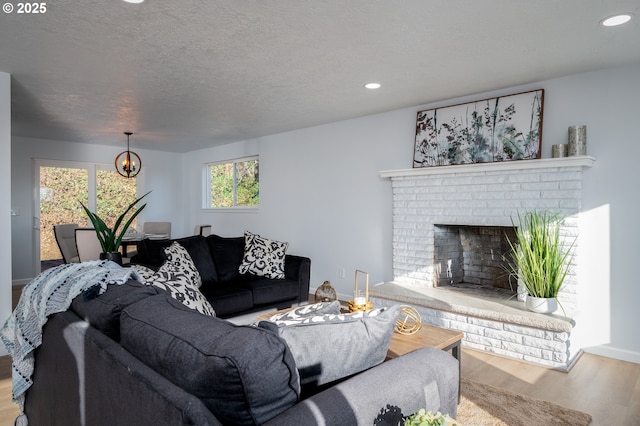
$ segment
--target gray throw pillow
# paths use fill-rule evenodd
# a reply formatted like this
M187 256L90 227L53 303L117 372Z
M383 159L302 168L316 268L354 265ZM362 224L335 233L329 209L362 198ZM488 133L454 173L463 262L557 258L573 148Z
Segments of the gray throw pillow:
M294 357L301 381L304 386L322 385L360 372L381 363L385 360L391 338L393 334L395 321L399 314L399 304L388 308L382 308L367 313L341 314L343 315L330 314L302 318L296 321L289 320L282 322L276 328L277 322L261 321L258 326L277 332L287 343Z

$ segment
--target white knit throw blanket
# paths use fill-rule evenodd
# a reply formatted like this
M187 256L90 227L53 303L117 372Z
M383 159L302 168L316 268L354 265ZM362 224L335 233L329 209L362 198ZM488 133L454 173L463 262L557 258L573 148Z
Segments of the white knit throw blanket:
M50 315L67 310L74 298L91 287L98 286L96 294L102 294L109 284L122 285L131 277L137 278L137 274L131 268L123 268L112 261L92 261L76 264L67 264L46 270L25 286L15 309L5 323L0 333L0 337L12 358L12 371L13 399L23 414L25 393L32 384L32 376L34 368L34 358L33 351L42 343L42 329ZM27 424L27 418L22 414L16 424Z

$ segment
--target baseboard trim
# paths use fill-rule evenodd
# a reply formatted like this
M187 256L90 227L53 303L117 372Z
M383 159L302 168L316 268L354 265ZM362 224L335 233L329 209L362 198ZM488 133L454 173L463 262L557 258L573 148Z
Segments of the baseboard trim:
M583 348L583 351L589 353L619 360L633 363L640 364L640 353L626 350L606 345L599 346L591 347L587 348Z

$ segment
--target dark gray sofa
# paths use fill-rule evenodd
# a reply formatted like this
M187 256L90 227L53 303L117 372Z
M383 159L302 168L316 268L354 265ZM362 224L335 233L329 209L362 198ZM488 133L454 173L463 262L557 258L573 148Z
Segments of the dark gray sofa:
M122 286L110 286L106 293L98 297L85 294L76 297L68 311L51 316L44 328L43 343L35 352L34 382L25 397L25 414L32 425L224 425L243 424L293 425L349 425L398 424L401 417L423 408L456 415L458 391L458 362L449 354L433 348L424 348L381 364L302 399L293 358L287 345L277 334L259 327L237 326L225 320L206 316L185 307L173 299L163 290L130 281Z
M223 237L216 235L205 237L198 235L172 240L160 240L144 239L137 246L137 253L130 262L158 269L166 259L163 249L175 241L181 244L189 253L202 279L201 291L212 305L219 317L226 318L269 308L283 309L299 303L307 302L309 296L310 258L286 254L285 260L285 279L271 279L248 274L239 274L239 268L243 260L245 237Z

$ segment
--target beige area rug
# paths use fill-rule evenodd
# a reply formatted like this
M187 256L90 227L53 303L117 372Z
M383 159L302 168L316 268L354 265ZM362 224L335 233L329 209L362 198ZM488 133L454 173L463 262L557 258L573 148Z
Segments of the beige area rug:
M592 419L589 414L562 407L552 403L512 393L487 385L475 382L462 378L461 385L461 401L458 407L458 423L462 426L533 426L543 425L586 426L590 424Z

